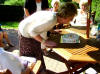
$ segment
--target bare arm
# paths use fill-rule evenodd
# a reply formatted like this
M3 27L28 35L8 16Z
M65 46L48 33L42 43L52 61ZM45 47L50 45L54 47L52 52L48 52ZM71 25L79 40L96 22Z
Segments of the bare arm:
M36 35L38 36L33 37L34 39L41 43L43 39L40 35Z
M30 15L28 9L24 8L24 12L26 16L29 16Z
M55 47L57 44L54 42L50 40L45 40L39 35L38 35L34 37L33 38L41 43L42 43L47 47Z

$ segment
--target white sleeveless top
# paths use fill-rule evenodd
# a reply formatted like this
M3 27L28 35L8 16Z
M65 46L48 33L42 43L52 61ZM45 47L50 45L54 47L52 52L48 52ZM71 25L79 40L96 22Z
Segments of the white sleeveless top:
M37 11L41 11L41 2L37 3L39 2L36 2L37 7Z

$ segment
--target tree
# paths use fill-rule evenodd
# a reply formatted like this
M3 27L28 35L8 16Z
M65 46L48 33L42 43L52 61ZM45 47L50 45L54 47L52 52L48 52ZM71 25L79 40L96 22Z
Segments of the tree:
M96 11L95 19L98 20L96 19L100 19L100 0L92 0L92 12Z
M0 4L5 4L3 3L7 0L0 0Z

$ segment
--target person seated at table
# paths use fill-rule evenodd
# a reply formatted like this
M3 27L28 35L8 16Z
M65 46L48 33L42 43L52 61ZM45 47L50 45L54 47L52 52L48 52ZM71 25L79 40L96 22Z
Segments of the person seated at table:
M89 7L88 6L88 0L80 0L79 7L80 5L80 9L77 9L78 13L78 14L73 20L71 23L72 26L86 26L87 24L87 15Z
M0 47L5 47L5 44L3 42L3 37L5 39L10 47L14 47L13 46L8 38L8 35L6 31L4 31L1 27L1 23L0 25Z
M51 11L57 12L60 5L60 1L58 0L52 0L51 4L52 8L50 8L50 12Z

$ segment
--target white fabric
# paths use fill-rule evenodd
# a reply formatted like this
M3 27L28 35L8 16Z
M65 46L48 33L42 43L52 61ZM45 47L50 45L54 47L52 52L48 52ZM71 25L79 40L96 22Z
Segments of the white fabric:
M71 23L72 26L86 26L87 24L87 13L81 13L81 9L78 9L78 15L75 17ZM75 19L76 21L74 24Z
M57 22L56 13L55 12L47 11L39 11L35 13L28 17L22 21L20 22L19 26L19 30L21 34L25 37L30 38L32 38L38 35L39 35L44 39L46 40L47 38L47 31L51 30L56 24Z
M3 52L4 54L4 50L1 46L0 48L0 56Z
M90 30L90 35L95 36L97 35L98 31L98 26L92 25L91 32Z
M41 2L37 3L39 2L36 2L37 7L37 11L41 11Z
M19 30L20 32L24 37L31 38L41 34L42 36L43 33L48 31L53 28L56 23L57 23L56 18L56 14L55 16L54 12L46 11L39 11L26 18L22 21L20 22L19 26Z
M36 59L32 57L20 56L21 60L27 61L33 63L31 62L36 63Z
M5 49L1 48L0 47L0 51L2 51L2 53L0 55L0 65L2 69L9 69L12 73L13 74L21 74L21 72L24 68L24 65L22 65L19 59L9 52L3 50Z
M12 73L13 74L21 74L22 71L26 69L24 68L26 68L28 64L32 63L36 63L36 59L32 57L20 56L15 56L13 53L5 51L3 48L0 48L0 70L7 69L9 69Z

